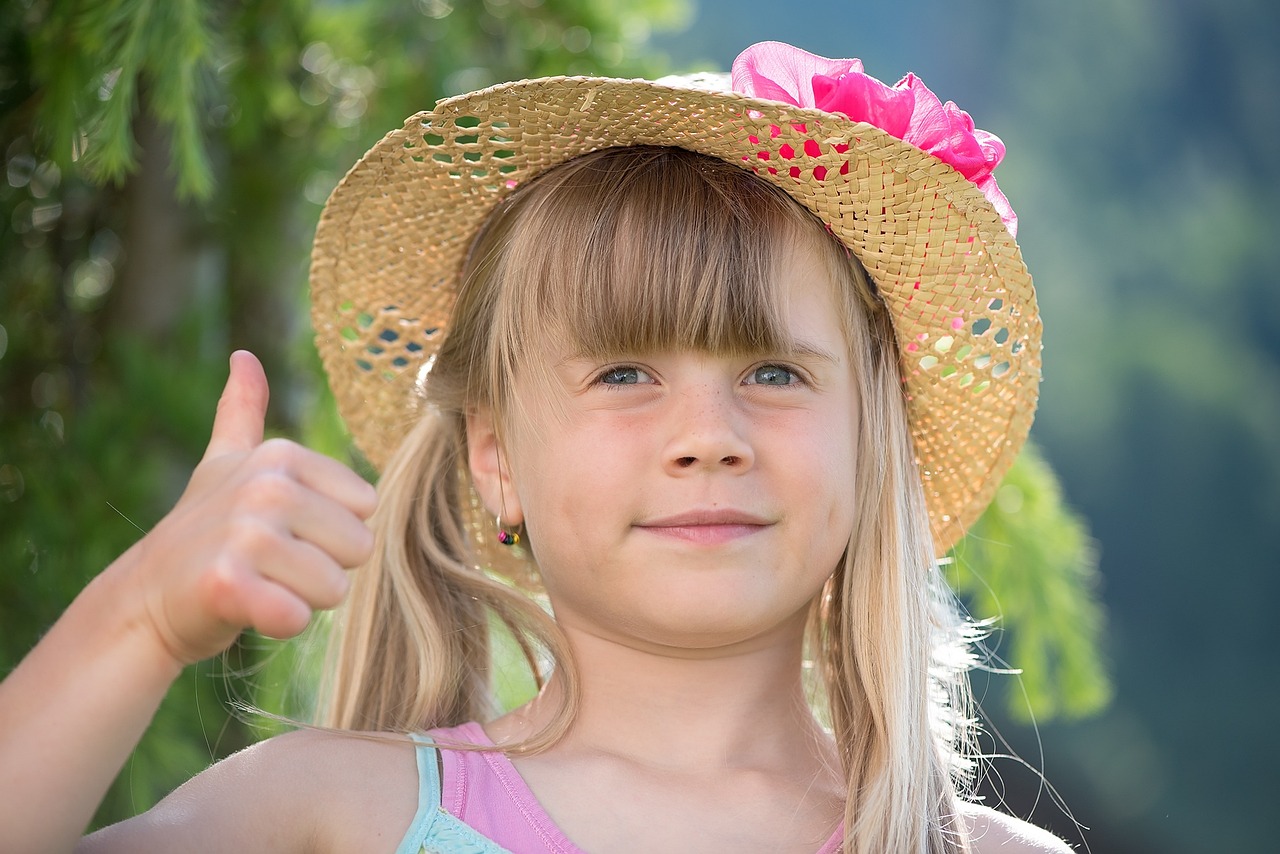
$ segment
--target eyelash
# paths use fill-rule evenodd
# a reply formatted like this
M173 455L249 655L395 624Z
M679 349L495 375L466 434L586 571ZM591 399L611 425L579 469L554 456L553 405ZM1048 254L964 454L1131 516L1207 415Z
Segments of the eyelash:
M803 372L794 366L779 362L765 362L750 368L747 372L748 379L763 369L777 369L785 372L794 380L780 386L768 383L748 382L744 381L743 385L762 385L783 388L801 385L808 385L809 381ZM631 364L620 364L607 367L595 377L594 383L598 385L609 386L644 385L649 383L613 383L605 382L606 377L626 371L635 371L651 379L652 375L644 368Z
M782 386L773 387L787 387L809 385L807 377L797 368L786 363L772 362L766 362L753 367L748 372L748 377L752 377L761 370L768 369L777 369L785 372L792 377L793 382L789 382ZM760 385L773 386L773 384L759 383L746 383L750 385Z
M612 374L615 374L626 371L635 371L652 379L652 375L644 369L636 365L628 364L620 364L607 367L596 376L594 383L599 385L608 386L640 385L646 383L605 383L605 378Z

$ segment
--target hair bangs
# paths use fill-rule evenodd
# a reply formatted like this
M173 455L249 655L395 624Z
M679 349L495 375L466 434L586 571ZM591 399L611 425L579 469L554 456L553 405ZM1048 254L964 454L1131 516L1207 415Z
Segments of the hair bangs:
M521 321L512 339L529 342L528 333L549 337L567 355L598 357L676 349L741 354L790 349L784 322L787 295L779 285L778 270L805 226L807 214L782 192L736 166L682 149L632 148L601 151L560 167L547 181L528 187L530 209L511 233L505 275L509 298L520 303L513 316Z

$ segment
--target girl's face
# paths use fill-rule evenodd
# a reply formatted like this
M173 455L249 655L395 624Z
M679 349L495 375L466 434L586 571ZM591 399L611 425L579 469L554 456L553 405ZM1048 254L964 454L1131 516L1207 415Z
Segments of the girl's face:
M781 267L784 291L790 295L786 327L794 344L787 351L739 355L675 351L620 353L606 361L552 350L547 354L553 366L551 392L523 382L514 391L522 412L508 428L503 455L491 430L473 419L469 441L476 484L487 505L509 525L523 521L559 622L566 628L645 647L716 648L803 628L807 607L840 560L853 526L855 455L858 415L857 385L832 281L818 254L802 244Z

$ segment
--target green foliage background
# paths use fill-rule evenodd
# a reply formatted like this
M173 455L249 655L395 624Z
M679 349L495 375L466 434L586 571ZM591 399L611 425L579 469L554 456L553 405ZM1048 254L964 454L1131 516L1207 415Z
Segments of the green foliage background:
M173 503L204 446L230 349L244 345L260 354L273 384L271 427L355 464L331 407L304 327L306 251L318 208L345 168L383 133L439 97L504 80L552 73L659 74L676 68L647 42L653 27L679 29L691 10L678 0L517 0L332 3L109 0L6 0L0 15L0 137L6 174L0 186L0 520L0 672L7 672L90 578L154 524ZM952 555L951 578L979 618L993 618L1010 639L1002 660L1026 673L1006 702L1023 717L1080 716L1098 710L1108 700L1092 548L1083 523L1065 509L1053 473L1032 449L1018 464L989 513ZM307 645L278 645L247 636L225 659L192 667L179 681L98 814L100 824L144 810L180 781L273 729L259 719L231 714L230 704L246 698L273 712L305 717L317 660ZM527 687L514 682L512 701Z

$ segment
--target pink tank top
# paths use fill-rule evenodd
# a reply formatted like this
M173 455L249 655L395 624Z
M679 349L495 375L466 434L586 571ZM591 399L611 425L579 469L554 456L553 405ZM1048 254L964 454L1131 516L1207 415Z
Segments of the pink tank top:
M398 854L468 851L478 854L496 854L505 850L519 854L585 854L554 824L505 754L499 751L468 751L440 748L437 766L436 749L419 740L420 806L414 821L398 849ZM493 746L480 724L472 722L449 729L432 730L426 739L440 742ZM816 854L835 854L841 845L842 835L839 827Z

